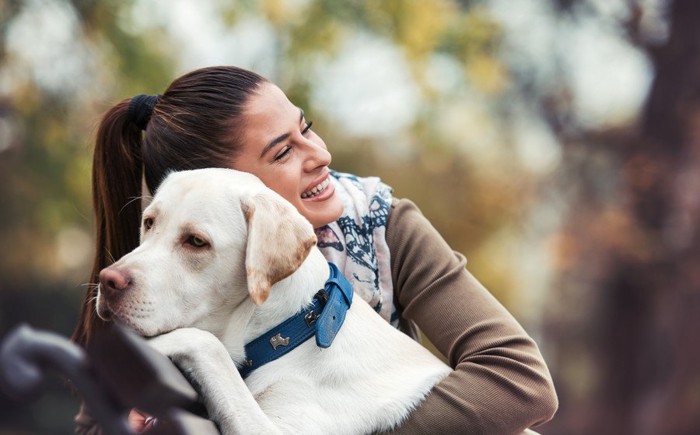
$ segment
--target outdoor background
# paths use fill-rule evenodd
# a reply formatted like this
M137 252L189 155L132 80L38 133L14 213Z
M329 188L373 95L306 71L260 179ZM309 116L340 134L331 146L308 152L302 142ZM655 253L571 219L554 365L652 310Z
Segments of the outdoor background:
M276 83L303 109L334 155L334 169L379 177L394 187L396 196L412 198L452 246L469 258L468 268L507 306L539 343L554 377L561 405L553 421L537 429L543 434L700 434L700 241L700 2L693 0L469 0L457 1L365 0L171 1L0 0L0 337L20 321L68 336L75 325L93 254L90 180L92 141L100 115L112 104L139 93L160 93L177 76L204 65L231 64L253 69ZM56 380L39 400L20 407L0 397L0 433L70 433L78 402Z

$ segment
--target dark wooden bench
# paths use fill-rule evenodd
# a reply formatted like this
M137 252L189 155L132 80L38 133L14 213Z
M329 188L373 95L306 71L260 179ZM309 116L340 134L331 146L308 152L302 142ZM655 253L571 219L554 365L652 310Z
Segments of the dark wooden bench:
M216 425L206 418L206 412L197 399L197 394L185 378L169 359L148 346L144 339L123 327L112 325L96 335L87 349L78 346L66 338L51 332L35 329L23 323L10 331L0 344L0 386L6 395L19 402L25 402L38 399L47 376L55 375L66 377L88 405L91 413L107 435L134 435L127 422L129 409L136 408L158 418L158 424L148 431L149 434L198 435L219 434Z

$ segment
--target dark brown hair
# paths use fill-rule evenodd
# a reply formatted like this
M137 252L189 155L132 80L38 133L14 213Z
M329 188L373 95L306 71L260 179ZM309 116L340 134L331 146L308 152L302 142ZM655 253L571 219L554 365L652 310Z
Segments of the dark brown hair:
M93 202L96 224L96 249L90 281L96 283L101 270L138 246L141 209L142 178L153 193L169 171L215 167L229 167L240 148L240 137L243 124L241 115L249 98L266 79L257 74L237 67L223 66L199 69L176 79L158 99L144 133L128 115L130 99L123 100L107 111L100 123L95 143L92 180ZM87 344L95 331L103 327L103 322L96 314L94 300L98 289L91 285L85 293L79 322L71 338L79 344Z

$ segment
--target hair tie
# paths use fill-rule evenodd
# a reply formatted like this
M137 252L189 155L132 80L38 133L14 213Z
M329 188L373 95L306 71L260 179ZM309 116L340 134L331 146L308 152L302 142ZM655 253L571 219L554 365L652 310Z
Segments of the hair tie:
M158 100L161 95L149 95L141 94L132 98L128 107L127 116L129 120L142 130L145 130L150 119L154 108Z

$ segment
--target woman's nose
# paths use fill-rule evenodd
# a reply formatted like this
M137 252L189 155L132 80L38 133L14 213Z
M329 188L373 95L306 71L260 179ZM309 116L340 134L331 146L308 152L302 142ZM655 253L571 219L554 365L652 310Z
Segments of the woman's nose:
M304 163L304 169L310 172L320 167L330 165L332 159L331 155L322 142L320 144L313 141L309 140L306 148L307 152Z

